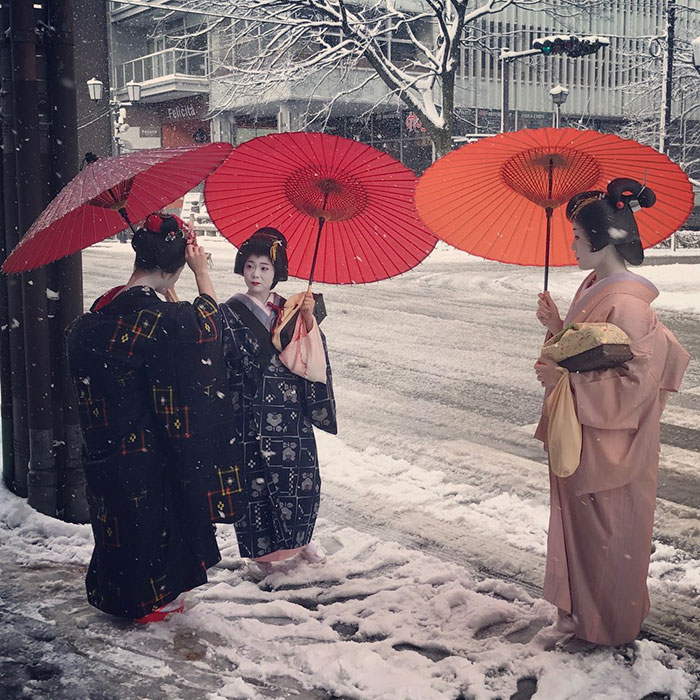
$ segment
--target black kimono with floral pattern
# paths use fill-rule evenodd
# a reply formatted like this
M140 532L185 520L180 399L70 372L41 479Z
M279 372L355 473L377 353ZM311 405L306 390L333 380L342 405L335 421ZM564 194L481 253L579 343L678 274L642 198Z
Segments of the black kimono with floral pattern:
M240 436L239 455L243 488L243 515L234 521L241 556L255 558L283 549L293 549L307 544L311 539L319 507L321 482L313 425L334 435L337 431L331 371L326 347L327 383L314 383L294 374L282 364L271 341L270 328L274 318L268 320L249 301L246 309L244 295L238 294L221 306L223 323L224 349L233 416Z
M116 289L96 301L90 312L78 318L69 331L67 343L70 372L75 386L84 441L84 463L95 547L86 578L88 602L105 612L128 618L139 618L175 599L180 593L207 582L206 570L220 559L211 520L211 503L231 499L230 493L240 488L225 483L232 469L223 448L234 436L228 412L221 339L221 318L215 301L204 294L191 303L164 303L150 287L138 285L113 296ZM221 494L210 486L215 481L221 482Z

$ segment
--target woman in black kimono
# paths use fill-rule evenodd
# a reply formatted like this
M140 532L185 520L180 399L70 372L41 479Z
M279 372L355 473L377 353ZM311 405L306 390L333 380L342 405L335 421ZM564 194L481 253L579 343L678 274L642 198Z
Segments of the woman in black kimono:
M84 441L84 462L95 547L86 578L88 602L106 613L149 623L181 609L178 594L207 582L206 569L220 560L204 486L210 483L211 470L218 469L222 494L209 493L209 502L225 500L232 484L224 485L230 469L217 462L222 453L211 437L224 433L225 372L221 347L221 323L214 290L208 274L206 253L183 230L182 222L176 217L152 213L131 241L136 253L134 271L126 285L112 289L93 303L90 312L76 320L67 337L69 364L77 398ZM200 294L193 303L167 303L158 297L174 286L186 262L193 271Z
M243 479L243 515L234 522L241 556L254 559L247 564L252 575L260 579L275 570L273 563L299 554L310 562L322 562L326 555L311 541L320 500L320 479L317 450L312 425L334 434L337 430L330 366L324 340L313 317L314 299L310 292L305 296L300 315L302 341L295 337L292 343L312 343L317 362L313 372L307 373L288 360L292 346L281 353L273 346L271 333L285 300L271 290L278 281L287 279L286 239L277 229L263 228L240 246L233 270L244 277L248 292L235 295L221 306L225 357L234 418L241 441L239 445ZM304 378L313 374L314 381Z

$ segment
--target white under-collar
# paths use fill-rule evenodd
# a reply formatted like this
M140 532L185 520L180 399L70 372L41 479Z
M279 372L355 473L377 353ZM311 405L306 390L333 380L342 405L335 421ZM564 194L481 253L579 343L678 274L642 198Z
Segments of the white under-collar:
M272 301L274 302L274 293L270 292L265 302L260 301L258 298L246 293L245 296L251 300L262 309L264 310L268 317L273 315L273 309L267 306L267 302Z

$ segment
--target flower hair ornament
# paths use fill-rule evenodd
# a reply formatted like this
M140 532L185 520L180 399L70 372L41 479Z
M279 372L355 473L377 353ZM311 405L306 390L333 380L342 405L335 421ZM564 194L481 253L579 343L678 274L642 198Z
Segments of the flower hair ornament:
M177 216L158 212L150 214L145 220L144 227L148 232L155 233L165 234L165 241L173 241L179 238L186 238L188 241L195 238L194 232L190 224L185 222Z

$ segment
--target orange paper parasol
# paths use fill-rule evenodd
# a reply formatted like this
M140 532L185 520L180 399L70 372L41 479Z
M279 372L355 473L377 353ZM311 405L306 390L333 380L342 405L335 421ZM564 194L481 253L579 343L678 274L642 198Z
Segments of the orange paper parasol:
M643 248L657 244L679 228L688 217L693 207L693 190L686 174L666 156L650 147L610 134L566 128L560 129L546 128L505 133L464 146L436 161L420 178L416 193L416 202L420 216L439 238L462 250L484 258L509 263L545 267L545 290L547 286L548 267L577 264L571 248L571 228L565 217L565 205L573 195L586 190L604 190L609 182L618 177L632 178L648 185L657 195L656 205L635 213Z

